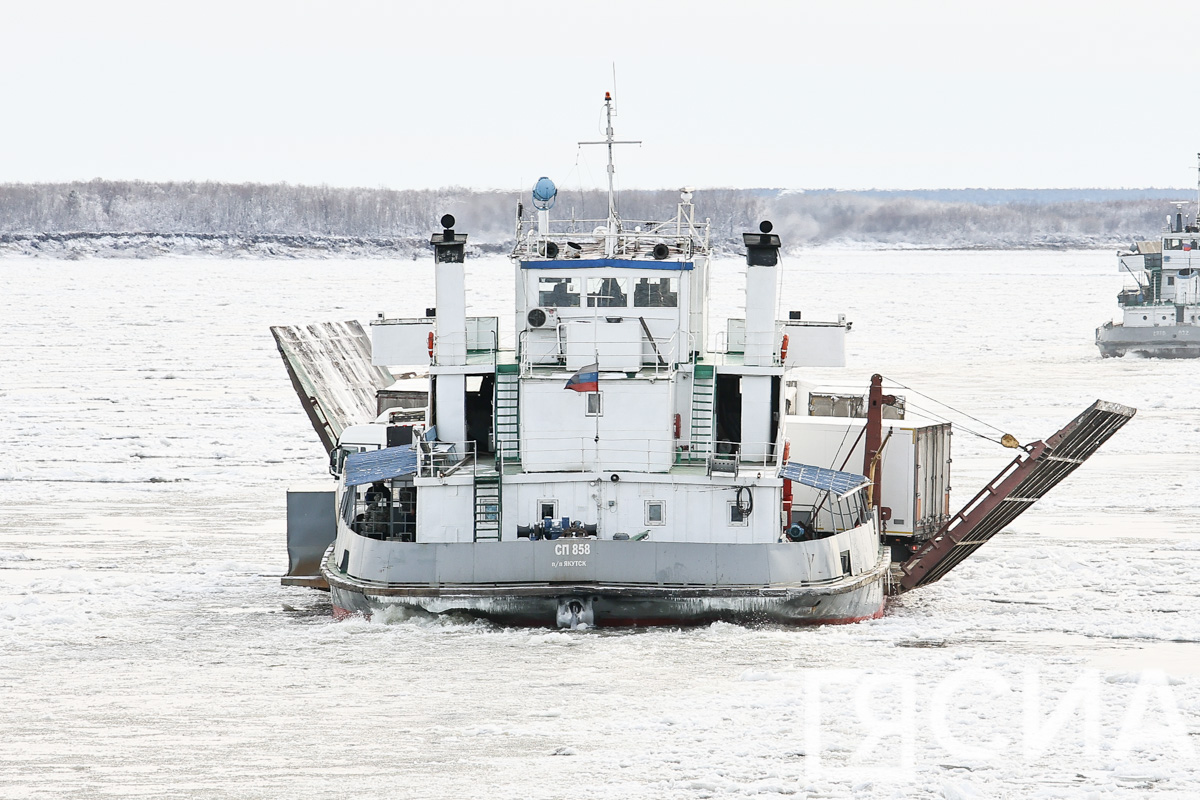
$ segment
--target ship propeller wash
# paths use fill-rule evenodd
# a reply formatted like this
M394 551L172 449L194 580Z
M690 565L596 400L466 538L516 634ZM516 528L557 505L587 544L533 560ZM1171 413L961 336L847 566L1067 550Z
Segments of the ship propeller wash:
M355 324L274 329L281 354L315 428L330 447L331 488L288 492L289 574L283 582L328 589L334 614L461 613L512 625L578 627L738 622L837 623L879 617L889 594L936 581L1076 468L1135 413L1131 408L1098 401L1050 439L1025 446L1012 464L956 515L949 507L950 425L906 423L903 397L885 394L878 374L865 394L823 392L802 382L804 368L843 366L847 321L776 320L781 240L767 221L745 235L745 318L728 320L709 346L710 227L696 218L691 190L683 190L675 215L665 220L623 220L612 192L612 100L606 95L610 196L607 218L585 222L551 218L557 190L547 177L536 182L529 212L518 204L513 261L515 332L512 348L501 349L498 317L468 317L465 299L466 237L448 214L432 237L437 295L423 318L377 318L367 334ZM424 387L390 381L402 368L427 375Z

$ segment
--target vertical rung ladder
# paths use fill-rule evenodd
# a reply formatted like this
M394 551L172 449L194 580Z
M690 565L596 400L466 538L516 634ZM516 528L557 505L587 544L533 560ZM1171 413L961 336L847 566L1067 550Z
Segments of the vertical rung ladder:
M688 461L704 461L712 450L715 407L715 371L712 365L697 364L694 369L691 411L691 427L689 441Z
M520 463L519 438L519 364L499 364L497 368L495 387L494 418L494 442L498 463Z
M499 474L477 474L474 483L474 541L501 540L501 487Z

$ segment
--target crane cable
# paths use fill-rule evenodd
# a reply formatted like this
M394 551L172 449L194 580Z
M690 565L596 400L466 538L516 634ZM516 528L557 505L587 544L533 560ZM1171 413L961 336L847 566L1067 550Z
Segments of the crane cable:
M995 438L971 429L960 423L959 427L975 436L1011 449L1020 449L1022 444L1013 436L1005 432L1000 428L977 418L891 378L883 376L888 382L905 390L918 395L984 426L992 429L1001 434L1000 438ZM927 409L923 409L919 406L913 406L914 409L936 419L941 419L948 422L951 421L945 417Z

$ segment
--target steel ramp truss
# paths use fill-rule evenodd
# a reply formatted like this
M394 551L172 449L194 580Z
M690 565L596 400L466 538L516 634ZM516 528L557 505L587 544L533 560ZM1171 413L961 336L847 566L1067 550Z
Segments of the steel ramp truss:
M935 582L977 550L980 546L1006 527L1095 453L1097 449L1133 417L1137 409L1099 400L1045 442L1037 441L1026 447L1027 453L1017 457L912 556L900 565L901 576L897 590L902 592Z

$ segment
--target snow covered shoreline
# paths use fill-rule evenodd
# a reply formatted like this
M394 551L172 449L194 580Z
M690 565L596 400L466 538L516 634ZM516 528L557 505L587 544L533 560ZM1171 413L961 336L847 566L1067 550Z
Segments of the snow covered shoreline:
M370 237L270 234L65 232L61 233L0 233L0 257L24 257L74 260L88 258L115 259L145 259L165 257L253 258L274 259L421 259L428 255L427 240L415 237ZM789 248L792 254L811 250L880 250L938 251L1105 250L1114 249L1124 243L1101 237L1064 236L1037 238L1031 241L1013 241L1002 239L985 242L962 240L947 242L864 241L842 240ZM470 245L471 255L476 256L510 252L512 241L483 242Z

